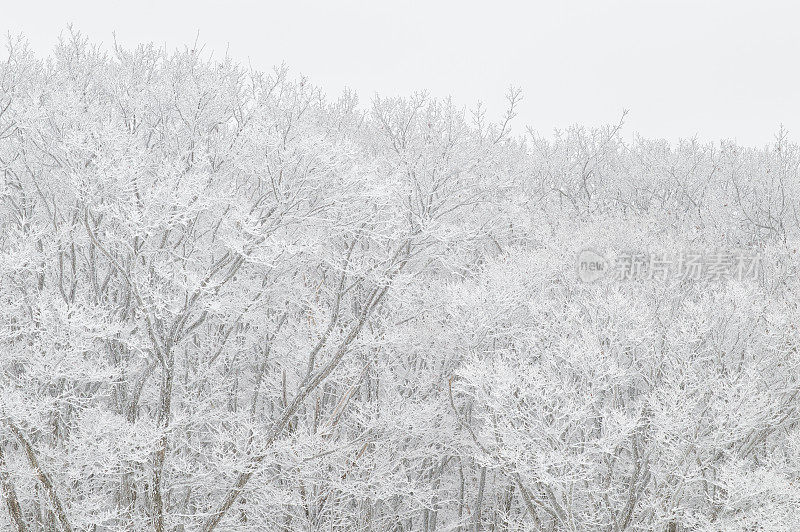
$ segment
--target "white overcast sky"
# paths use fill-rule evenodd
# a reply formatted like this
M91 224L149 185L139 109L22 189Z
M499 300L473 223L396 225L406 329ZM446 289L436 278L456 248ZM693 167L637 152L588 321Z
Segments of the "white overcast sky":
M207 52L230 55L264 71L284 61L294 73L307 75L332 98L346 86L357 91L364 105L375 95L408 95L422 89L437 97L451 95L458 104L470 106L481 99L496 119L503 113L503 95L510 83L522 88L525 94L514 131L522 133L526 124L545 135L576 122L588 126L617 122L624 107L630 109L625 130L628 139L635 133L674 140L696 136L703 140L734 139L745 145L761 146L772 141L781 122L789 129L792 140L800 141L800 4L791 2L597 0L591 1L507 2L309 1L256 2L230 1L47 2L0 0L0 31L25 34L38 54L46 55L69 23L98 43L110 44L114 31L120 44L129 45L152 41L170 50L194 43L197 33Z

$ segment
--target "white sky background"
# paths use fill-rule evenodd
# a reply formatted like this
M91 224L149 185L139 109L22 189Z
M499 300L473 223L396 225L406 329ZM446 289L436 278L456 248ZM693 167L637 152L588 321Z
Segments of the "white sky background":
M293 73L307 75L333 99L346 85L356 91L365 106L376 92L383 96L407 95L422 89L437 97L452 95L457 104L471 106L479 99L486 104L490 117L499 120L504 110L504 94L511 83L525 92L514 131L523 134L526 124L545 135L574 123L590 126L617 122L624 107L630 109L624 132L629 139L635 132L672 141L697 135L700 140L736 139L741 144L759 146L772 142L781 122L789 129L792 141L800 142L800 4L795 2L753 1L643 1L625 0L507 2L311 1L254 2L236 1L41 2L18 0L0 0L0 31L25 34L39 55L46 55L69 23L98 43L112 43L112 31L125 47L152 41L170 50L194 43L199 30L199 42L219 57L226 53L263 71L285 61Z

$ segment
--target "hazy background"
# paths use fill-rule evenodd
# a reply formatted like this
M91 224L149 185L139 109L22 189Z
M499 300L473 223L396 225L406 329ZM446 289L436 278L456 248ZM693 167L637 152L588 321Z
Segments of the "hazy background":
M46 55L70 22L97 43L111 44L114 31L118 42L130 46L151 40L172 50L198 41L217 56L229 55L263 71L285 61L294 74L306 74L332 98L346 86L356 89L364 106L375 95L407 95L426 88L434 97L452 95L458 104L471 106L482 99L493 119L502 116L506 88L512 83L525 91L514 131L520 134L528 124L543 135L576 122L588 126L618 121L623 108L630 109L624 132L629 139L634 133L673 140L697 136L702 140L735 139L742 144L760 146L770 142L782 122L795 142L800 138L800 7L797 3L754 1L650 1L452 2L284 1L279 3L236 1L41 2L0 0L0 31L26 34L37 53Z

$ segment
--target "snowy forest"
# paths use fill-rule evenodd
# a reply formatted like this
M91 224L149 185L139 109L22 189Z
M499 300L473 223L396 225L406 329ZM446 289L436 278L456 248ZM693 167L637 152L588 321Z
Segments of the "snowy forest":
M800 235L800 150L778 123L773 144L757 148L717 142L651 140L630 135L621 119L603 128L572 127L543 136L513 120L523 93L511 88L501 116L420 93L402 97L326 95L309 80L281 67L265 72L190 48L172 53L153 45L105 50L72 32L46 57L35 56L23 38L9 38L0 75L0 531L665 531L784 531L800 529L800 345L797 272ZM652 265L589 282L581 276L580 253L588 249L611 262L629 252L649 256L749 254L759 266L729 276L718 259L712 275L657 275Z

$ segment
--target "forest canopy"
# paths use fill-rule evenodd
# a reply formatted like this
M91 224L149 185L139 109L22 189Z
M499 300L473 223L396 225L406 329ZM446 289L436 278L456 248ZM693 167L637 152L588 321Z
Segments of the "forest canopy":
M104 51L72 32L45 58L36 58L23 39L10 38L0 73L0 483L0 529L24 531L336 530L341 531L538 530L571 531L791 530L800 528L800 383L797 293L800 181L798 148L780 128L772 145L758 149L725 142L623 140L624 121L599 128L570 127L546 137L512 128L520 91L510 89L506 114L496 117L423 94L360 101L352 91L330 99L306 78L294 78L284 66L265 73L191 49L171 53L151 45ZM576 272L578 255L588 248L599 256L746 253L760 262L751 275L606 277L589 283Z

